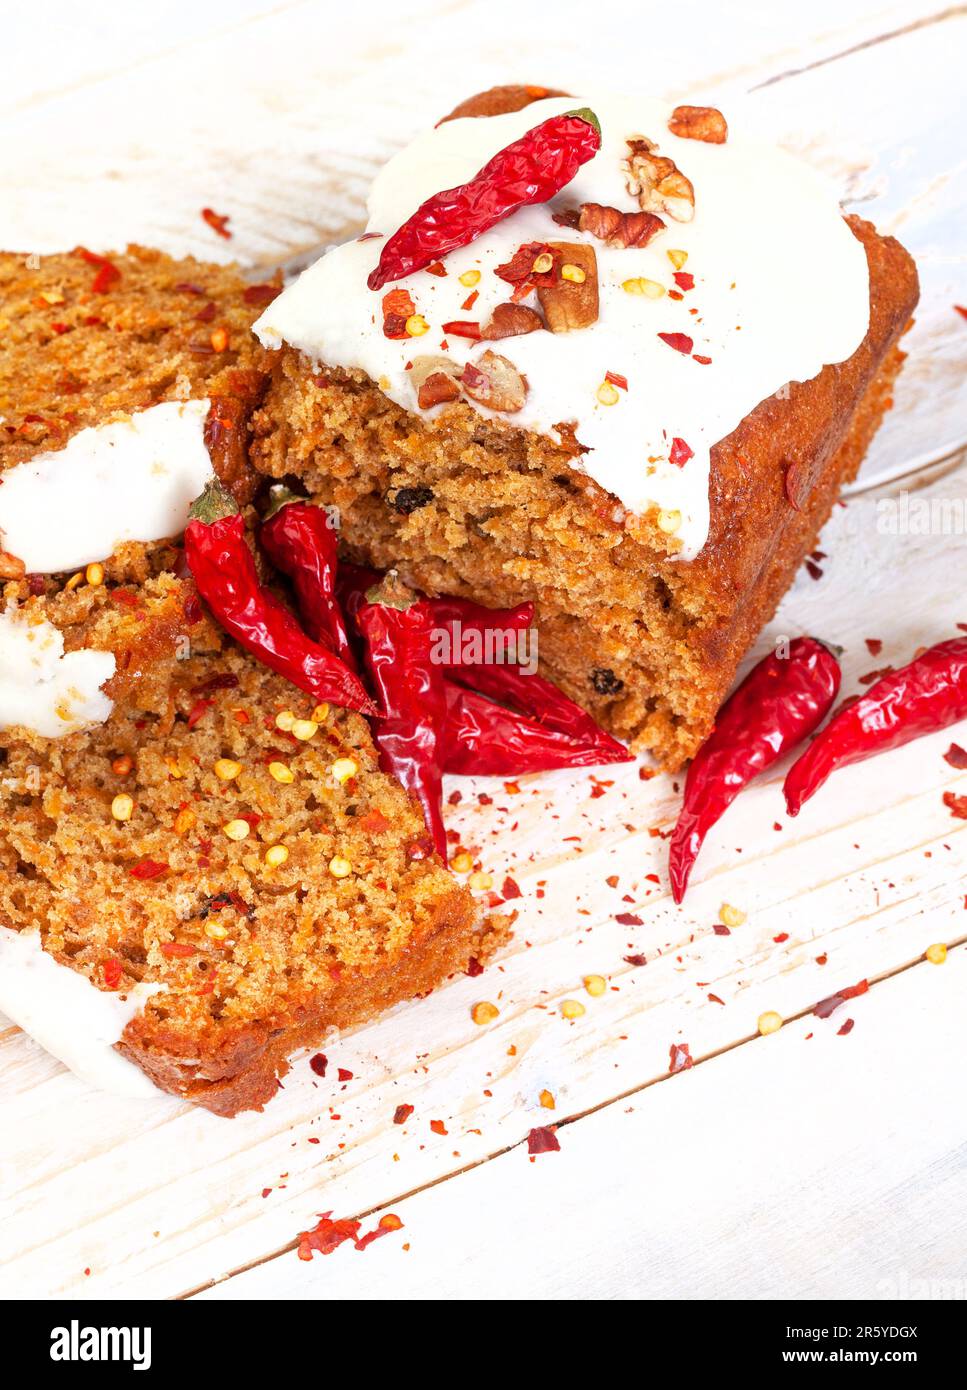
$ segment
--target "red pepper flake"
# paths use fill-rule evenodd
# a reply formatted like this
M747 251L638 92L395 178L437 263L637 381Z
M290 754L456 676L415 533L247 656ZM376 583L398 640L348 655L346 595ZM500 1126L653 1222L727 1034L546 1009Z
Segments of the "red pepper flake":
M108 258L89 251L82 247L78 247L76 253L89 264L96 267L96 273L91 287L94 293L104 293L115 283L121 279L121 273L117 268Z
M187 721L187 726L189 730L193 730L209 708L211 708L216 702L212 699L201 699L194 704L189 713Z
M824 573L823 569L810 558L808 558L804 561L807 572L814 581L818 581L822 578Z
M339 1068L337 1072L337 1078L339 1082L346 1082L353 1079L353 1072L344 1068Z
M312 1231L298 1233L298 1259L310 1261L315 1252L325 1255L329 1255L345 1242L351 1240L355 1243L358 1237L361 1224L360 1220L341 1219L331 1220L331 1212L325 1212Z
M328 1060L325 1054L320 1052L313 1055L309 1060L309 1064L314 1073L321 1077L325 1077L328 1064Z
M724 1001L720 997L713 993L709 993L707 997L709 1001L724 1006Z
M161 945L161 951L164 956L171 958L186 958L197 954L196 948L188 943L178 942L166 942Z
M520 898L522 895L521 890L514 879L509 876L504 879L501 890L502 895L505 900L508 899Z
M156 861L149 858L143 858L128 871L130 876L142 881L155 879L168 871L169 866L166 862Z
M217 310L217 305L215 301L211 300L195 317L196 322L210 323L214 320Z
M359 819L357 823L360 829L368 834L379 834L385 832L389 827L389 819L378 809L372 809Z
M710 365L712 362L712 358L708 356L699 354L691 354L694 361L701 365Z
M694 289L694 276L691 272L678 271L673 274L674 280L681 290L688 291Z
M416 312L414 301L408 291L399 288L388 292L382 299L383 332L386 337L394 341L409 338L406 328L406 320Z
M694 456L694 452L686 442L679 437L673 437L669 456L669 460L673 465L681 467L686 463Z
M773 941L778 944L781 944L789 939L789 933L783 932L774 937Z
M643 967L648 963L646 954L632 954L622 957L625 962L635 967Z
M623 912L615 915L615 921L622 926L638 927L643 925L642 919L637 915L627 912Z
M281 292L281 287L270 284L259 284L246 287L243 293L243 299L245 303L250 305L265 306L272 302Z
M952 743L947 751L943 756L946 762L952 767L959 770L967 769L967 750L955 743Z
M31 596L39 596L45 594L45 577L41 574L28 574L26 578L29 592Z
M465 973L469 977L474 978L482 974L484 970L483 965L474 957L470 957Z
M688 1043L672 1044L669 1051L669 1073L673 1074L692 1067L695 1063L690 1054Z
M823 966L828 963L828 955L825 953L823 953L815 958L818 965Z
M953 306L956 312L966 319L967 319L967 307L956 304Z
M444 1136L448 1134L448 1132L442 1120L431 1120L429 1127L433 1133Z
M629 388L627 378L620 374L607 370L604 375L604 379L615 387L627 392Z
M536 1127L530 1131L527 1137L528 1151L529 1155L536 1155L544 1153L560 1151L560 1145L553 1128L547 1127Z
M105 984L108 988L113 990L118 988L122 977L123 971L122 961L117 957L110 957L103 963L102 972Z
M191 688L193 693L203 695L212 693L219 690L232 689L236 688L240 681L234 673L224 672L215 675Z
M449 321L442 325L443 332L454 336L466 338L472 340L479 340L481 336L481 328L479 323L472 321Z
M402 1125L414 1112L414 1107L409 1104L401 1104L395 1108L393 1119L393 1123L397 1125Z
M479 297L479 290L473 290L462 303L460 306L461 310L466 312L472 309L476 301Z
M868 981L864 979L853 986L847 987L819 1002L814 1008L813 1012L815 1016L824 1019L828 1017L847 1000L865 994L869 988Z
M693 339L687 335L682 333L658 333L657 336L670 347L679 352L686 355L691 354L694 346Z
M388 1213L381 1217L376 1227L355 1241L356 1250L363 1251L374 1241L381 1237L402 1229L404 1224L400 1218L393 1213Z
M967 796L958 796L951 792L947 792L943 794L943 803L950 811L955 818L967 820Z
M216 213L213 209L205 207L201 211L201 215L205 222L221 237L230 240L233 234L227 228L227 224L230 220L230 216Z
M439 278L443 278L447 276L448 272L442 262L438 260L432 263L425 268L427 273L435 276Z
M869 653L873 656L878 656L882 650L883 644L882 640L878 639L872 639L868 638L864 640Z
M839 1029L837 1035L840 1036L846 1036L851 1032L854 1026L854 1020L851 1018L847 1018Z
M183 613L186 623L191 627L201 620L202 616L201 602L197 594L191 594L185 601L183 608Z

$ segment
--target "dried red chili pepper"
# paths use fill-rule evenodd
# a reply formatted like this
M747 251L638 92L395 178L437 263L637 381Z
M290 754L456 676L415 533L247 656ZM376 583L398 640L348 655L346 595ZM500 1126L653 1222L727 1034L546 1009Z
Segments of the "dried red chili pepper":
M956 638L931 647L907 665L884 676L861 697L844 706L789 770L783 787L788 814L794 816L835 770L903 745L967 717L967 638Z
M391 571L378 585L368 591L355 619L365 641L365 661L383 708L373 722L374 739L380 751L380 766L393 774L420 803L435 849L446 862L447 845L442 816L442 775L440 763L440 742L447 712L442 667L432 659L435 620L431 609Z
M541 724L448 680L446 684L447 716L441 741L441 763L444 772L459 775L489 775L512 776L524 773L574 767L583 767L630 759L632 755L619 743L610 756L594 741L582 741Z
M371 291L431 264L455 249L469 244L492 226L524 206L547 201L573 179L579 168L599 151L601 140L600 124L592 111L584 108L548 118L500 151L467 183L433 195L385 242L377 266L367 279Z
M302 623L313 640L332 648L351 669L356 667L341 607L335 597L337 565L337 534L329 513L286 489L274 490L272 502L259 530L259 541L274 566L292 580Z
M784 659L773 653L757 664L720 710L713 731L692 761L686 779L682 809L670 840L669 874L674 900L679 904L684 897L690 873L706 836L745 785L814 731L830 709L838 691L842 673L833 652L815 639L803 637L793 640Z
M317 699L370 715L376 708L357 677L333 651L311 640L285 606L259 582L253 557L246 541L244 521L231 494L214 479L192 506L185 534L185 556L197 588L219 623L242 646L265 665Z

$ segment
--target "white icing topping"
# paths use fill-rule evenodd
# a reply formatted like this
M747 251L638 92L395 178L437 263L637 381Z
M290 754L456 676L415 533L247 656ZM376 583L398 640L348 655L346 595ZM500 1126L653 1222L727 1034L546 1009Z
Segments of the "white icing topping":
M163 403L135 413L125 419L78 431L61 450L42 453L0 475L0 533L3 548L23 561L28 573L52 573L73 569L110 556L124 541L156 541L182 533L190 505L213 475L204 437L207 399Z
M681 512L682 556L693 557L707 539L709 455L713 445L728 435L756 405L790 381L804 381L853 354L866 335L869 318L868 268L864 251L841 217L834 193L815 171L783 151L732 133L722 146L673 137L666 127L671 108L653 100L605 97L544 100L514 114L448 122L418 137L380 172L370 192L368 230L388 236L431 194L470 179L494 153L550 115L590 105L602 123L602 148L551 203L522 209L467 246L445 256L446 278L419 271L374 293L365 286L383 243L375 239L350 242L327 253L266 309L254 329L269 347L286 341L317 362L364 370L392 400L411 411L419 409L405 364L417 355L440 353L443 322L468 318L485 325L495 305L509 299L512 287L491 273L526 242L580 240L595 246L601 312L594 326L567 334L533 333L489 345L447 335L448 355L462 364L492 346L527 376L529 391L523 410L504 418L516 426L551 435L557 423L576 420L577 438L592 450L575 463L635 514L654 508ZM553 223L552 212L594 202L636 212L621 170L628 136L652 139L695 185L695 217L689 224L671 220L647 247L619 249ZM422 337L393 341L382 333L381 299L392 288L407 288L431 328ZM621 284L639 276L676 290L668 249L683 250L696 285L679 300L630 295ZM664 343L658 333L686 333L711 364L702 365ZM614 406L599 404L597 390L608 370L628 379ZM457 278L471 268L482 271L472 309L461 308L470 291ZM669 462L670 443L677 436L695 453L683 467Z
M113 653L85 649L65 654L63 632L44 619L38 620L23 609L12 608L0 613L0 729L23 726L47 738L57 738L106 721L114 705L100 688L114 675L116 663Z
M81 1078L96 1088L127 1096L158 1096L158 1090L141 1069L123 1057L113 1046L119 1041L128 1022L142 1011L146 1000L165 986L154 984L139 984L125 994L98 990L85 976L59 963L42 949L39 932L17 932L0 925L0 1010Z

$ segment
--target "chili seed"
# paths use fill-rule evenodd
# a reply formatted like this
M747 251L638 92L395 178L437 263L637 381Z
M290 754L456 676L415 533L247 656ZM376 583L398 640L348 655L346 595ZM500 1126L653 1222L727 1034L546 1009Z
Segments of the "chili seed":
M657 523L660 530L667 534L672 534L678 530L681 524L682 516L680 511L676 510L660 510L658 514Z
M494 1021L499 1015L499 1011L495 1005L487 1001L483 1001L474 1005L471 1011L472 1021L480 1027Z
M659 282L643 277L633 277L623 282L622 287L625 292L634 295L657 299L665 295L665 289Z
M344 857L336 855L329 861L329 871L334 878L341 879L347 877L352 873L352 863Z
M688 254L686 251L678 249L671 249L667 251L667 255L676 270L681 270L687 262Z
M111 806L111 813L113 818L121 823L130 820L134 807L133 799L128 794L120 794L114 797Z
M250 827L247 821L240 819L234 819L223 825L223 832L229 839L239 842L247 838L250 831Z
M405 328L408 335L412 337L416 337L421 336L428 331L429 325L424 317L419 314L413 314L406 319L405 324Z
M127 755L121 755L112 762L112 771L116 774L122 776L126 776L132 771L133 765L133 761L131 757Z
M460 874L469 873L473 868L473 859L469 852L462 850L452 857L450 865L453 871Z
M619 693L624 687L624 682L616 676L611 668L597 668L591 672L591 682L596 692L602 695L613 695Z
M65 585L65 591L72 591L78 587L84 580L84 573L80 571L72 575Z
M96 587L103 583L105 574L103 565L99 563L93 563L87 566L85 573L86 582L90 585Z
M290 731L295 738L301 741L307 741L312 739L318 731L318 724L311 720L297 719L292 723Z
M278 844L270 847L266 852L264 856L264 862L269 867L277 867L286 862L289 856L289 850L284 845Z
M603 405L607 406L611 406L617 403L619 399L619 393L615 386L609 382L605 381L600 384L596 393L598 401Z
M182 836L192 829L196 823L197 818L195 813L191 808L185 807L180 810L175 819L173 828L177 835Z
M211 939L218 940L223 940L229 935L229 929L222 925L216 921L209 919L206 923L204 931Z
M434 500L434 493L430 488L421 486L419 487L405 487L400 489L391 497L387 496L387 501L392 508L403 515L407 515L427 505Z
M470 875L468 882L471 889L479 891L485 890L491 888L493 884L492 876L487 872L479 871Z
M566 1019L576 1019L585 1015L586 1011L585 1007L580 1001L569 999L562 1002L561 1009L562 1016Z
M283 710L276 716L275 723L276 727L282 731L287 732L291 731L296 716L289 710Z
M320 724L326 721L330 711L330 707L328 703L321 703L315 707L311 717L313 721Z
M217 760L214 765L214 771L219 780L226 781L231 781L238 777L242 769L241 764L231 759L223 758Z
M728 903L724 903L720 906L719 913L719 918L720 922L729 927L737 927L742 925L747 919L747 914L743 911Z
M211 345L215 352L224 352L227 348L229 344L229 336L226 328L217 328L212 333L210 337Z
M295 775L287 765L278 761L271 761L268 766L269 774L278 782L284 784L291 784L295 779Z
M334 779L340 784L344 784L357 775L359 770L357 762L350 758L339 758L331 765L330 771Z
M564 280L579 284L584 282L586 278L585 271L580 267L571 263L567 263L562 266L561 275Z
M537 256L533 263L532 269L534 273L542 274L550 271L553 267L553 257L548 251Z
M947 947L945 943L934 943L927 948L925 954L926 959L931 963L938 965L942 964L946 961L947 953Z
M605 993L607 986L605 978L599 975L591 975L584 977L584 988L591 997L599 997Z
M783 1025L783 1021L782 1017L778 1012L772 1011L767 1011L760 1015L757 1022L757 1028L760 1035L765 1036L778 1032Z
M471 269L458 276L460 284L468 288L474 287L479 281L481 277L481 272L476 269Z

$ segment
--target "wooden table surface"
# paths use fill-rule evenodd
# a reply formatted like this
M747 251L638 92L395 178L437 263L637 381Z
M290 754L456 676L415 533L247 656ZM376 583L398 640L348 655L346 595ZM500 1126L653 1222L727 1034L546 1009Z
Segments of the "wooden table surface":
M669 777L642 781L636 769L523 778L516 793L493 780L465 781L451 821L500 884L509 873L522 890L514 942L480 979L463 978L361 1030L328 1040L325 1080L299 1059L267 1112L226 1122L168 1099L125 1101L95 1093L0 1017L0 1295L19 1297L374 1298L967 1297L967 1126L963 1081L967 1036L967 826L941 799L967 783L942 757L964 725L843 773L790 824L779 796L781 770L745 795L710 837L686 905L675 909L666 890L664 839L679 804ZM358 7L240 0L130 7L44 2L7 17L15 54L0 91L0 245L32 251L141 242L260 267L289 260L355 229L370 176L390 153L469 92L499 81L540 81L584 92L605 85L721 104L729 116L791 143L837 179L844 202L903 239L919 262L924 292L897 401L856 490L825 531L820 579L802 572L758 650L783 633L811 632L844 646L844 687L967 624L965 548L967 323L952 308L965 302L962 64L967 28L965 7L816 0L810 6L702 3L521 6L508 0L429 0ZM405 1227L368 1250L298 1261L293 1240L326 1210L372 1223L393 1210ZM561 1152L527 1158L528 1131L556 1123ZM817 1002L865 978L871 988L821 1020ZM231 215L232 242L219 241L198 215L203 205ZM789 1020L777 1036L758 1038L755 1019L772 1008ZM713 930L723 901L748 914L727 936ZM499 1005L496 1023L476 1028L469 1010L481 998ZM686 1042L696 1065L670 1076L669 1049ZM608 992L591 999L581 987L587 973L606 976ZM757 190L736 190L754 236ZM942 968L922 957L939 940L953 948ZM559 1015L566 997L588 1006L574 1023Z

